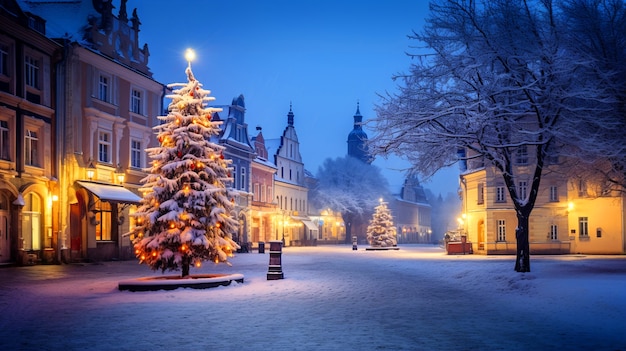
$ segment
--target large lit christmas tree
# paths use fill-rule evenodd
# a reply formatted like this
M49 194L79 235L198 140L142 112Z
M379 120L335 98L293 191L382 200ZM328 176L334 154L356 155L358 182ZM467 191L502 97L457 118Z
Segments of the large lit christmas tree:
M225 186L233 180L230 176L230 160L224 159L222 146L210 142L210 138L220 132L219 122L211 121L212 113L221 111L207 106L208 102L214 100L194 77L191 68L191 57L188 57L189 64L186 70L188 83L175 83L167 86L173 90L167 116L158 116L162 123L154 128L160 145L147 150L152 162L149 175L142 180L144 196L137 211L134 215L136 224L132 232L135 252L141 263L147 264L154 270L182 270L182 277L188 277L191 265L199 267L203 261L223 262L228 263L228 258L238 246L232 239L232 233L236 232L238 223L231 215L233 210L235 193Z
M375 209L374 213L367 228L367 237L369 244L373 247L392 247L397 245L396 233L396 229L393 222L393 218L385 202L381 200L379 205Z

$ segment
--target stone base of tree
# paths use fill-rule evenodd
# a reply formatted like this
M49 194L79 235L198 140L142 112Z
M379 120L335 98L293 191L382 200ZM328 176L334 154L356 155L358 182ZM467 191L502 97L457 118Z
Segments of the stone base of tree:
M399 250L399 247L395 246L389 247L376 246L372 246L365 249L368 251L377 251L394 250Z
M230 285L233 281L240 283L244 283L244 276L241 274L199 274L195 275L191 275L185 278L178 276L167 276L147 277L137 278L118 282L118 289L122 291L145 291L172 290L181 288L204 289Z

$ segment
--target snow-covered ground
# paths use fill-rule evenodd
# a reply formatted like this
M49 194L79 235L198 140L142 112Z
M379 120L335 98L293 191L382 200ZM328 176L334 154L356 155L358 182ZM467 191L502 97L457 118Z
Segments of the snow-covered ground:
M140 292L117 291L119 280L161 274L133 261L78 265L20 267L0 269L0 350L376 350L626 350L626 256L531 256L531 273L520 274L513 271L514 260L512 256L448 256L437 246L404 245L397 251L365 251L363 245L355 252L348 246L285 248L282 259L285 279L272 281L266 279L269 254L245 253L232 258L233 267L209 264L191 273L223 272L244 274L246 282L207 290L181 289L172 291Z

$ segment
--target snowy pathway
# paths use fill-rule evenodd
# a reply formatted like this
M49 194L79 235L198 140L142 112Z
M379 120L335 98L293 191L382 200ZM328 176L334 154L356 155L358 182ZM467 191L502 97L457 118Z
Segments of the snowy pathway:
M153 292L121 292L116 289L118 280L159 274L133 261L80 265L42 266L0 269L0 350L209 350L603 350L626 350L626 256L531 256L532 273L522 274L513 271L513 258L509 256L446 256L438 246L401 246L400 251L352 251L350 246L286 248L283 257L284 280L266 281L268 254L238 254L232 261L234 267L208 265L191 273L227 272L244 274L246 283L205 290L183 289Z

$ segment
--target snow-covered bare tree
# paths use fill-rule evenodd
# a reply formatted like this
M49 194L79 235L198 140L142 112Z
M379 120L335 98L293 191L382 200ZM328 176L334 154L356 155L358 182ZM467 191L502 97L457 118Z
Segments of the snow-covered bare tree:
M331 210L340 212L346 224L346 241L351 240L351 236L355 235L361 239L365 239L365 226L371 214L371 209L376 206L379 198L385 198L389 196L388 183L378 167L363 162L351 156L333 159L329 158L320 166L316 174L317 184L311 192L311 205L319 209L330 208Z
M602 119L615 118L617 126L604 135L606 142L599 144L592 148L580 149L579 153L585 156L575 159L584 166L572 168L582 178L593 179L593 183L605 188L617 189L626 193L626 123L626 2L622 0L569 0L563 2L562 11L568 20L565 25L564 38L569 41L568 46L577 51L578 55L586 57L595 64L586 67L588 71L594 72L599 69L600 73L598 83L606 86L609 93L614 96L614 107L610 114L605 115ZM603 72L613 72L608 78Z
M530 272L529 237L529 217L533 209L543 174L563 156L576 156L575 152L607 143L604 136L614 134L611 130L619 125L615 118L603 118L613 112L614 100L609 87L598 83L611 81L613 73L598 66L596 60L571 48L571 39L566 37L567 23L571 20L561 8L566 0L441 0L430 3L430 14L422 31L410 36L421 43L412 56L415 60L408 73L396 76L399 81L398 92L381 96L382 101L377 107L377 117L369 121L376 133L369 141L370 152L374 155L396 154L409 160L415 173L428 176L440 169L460 161L474 161L486 167L493 167L501 174L514 206L518 222L516 233L517 244L516 272ZM526 191L519 191L518 185L521 179L530 180Z

